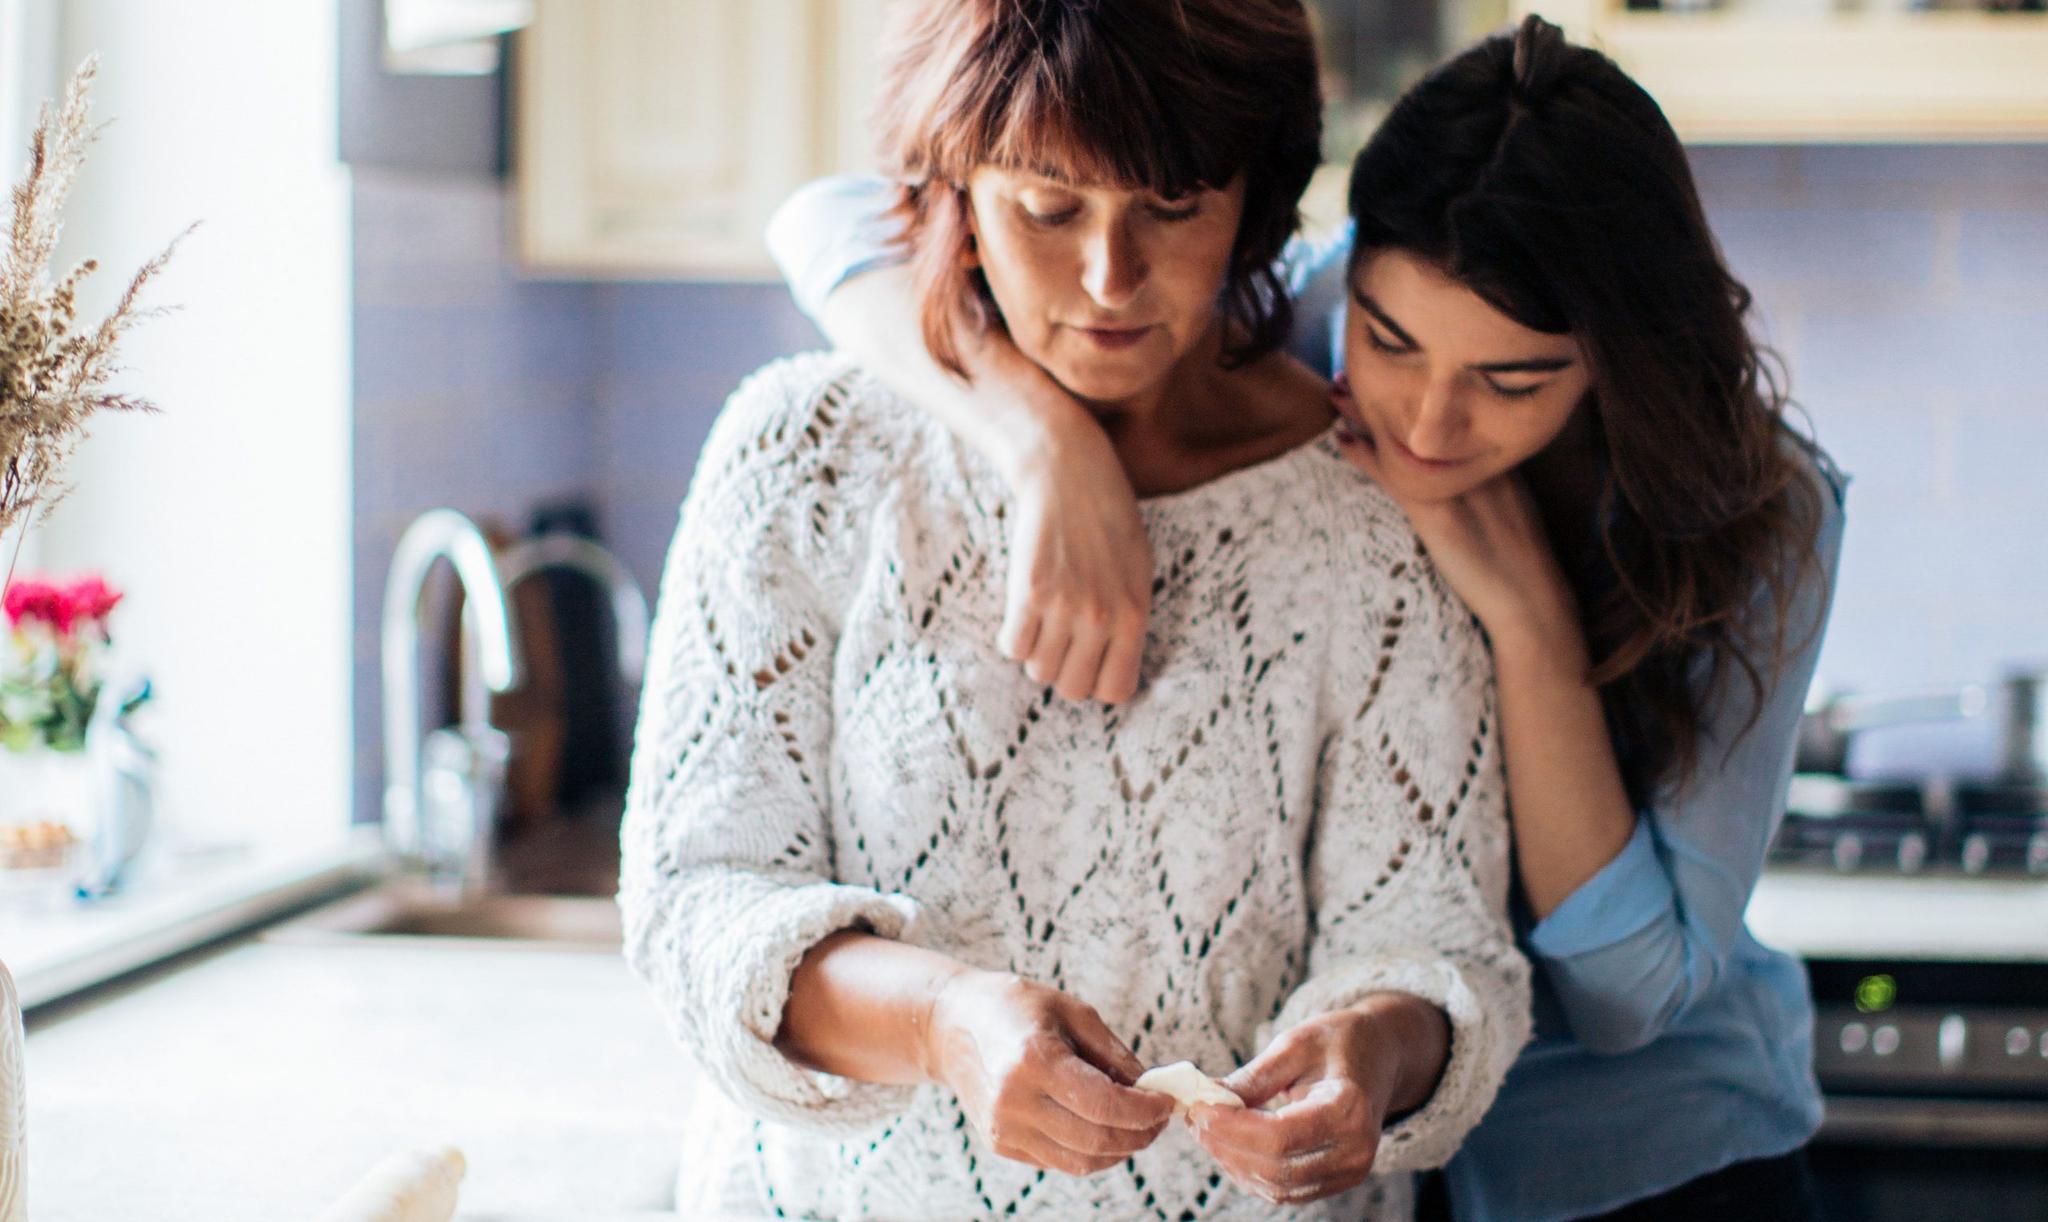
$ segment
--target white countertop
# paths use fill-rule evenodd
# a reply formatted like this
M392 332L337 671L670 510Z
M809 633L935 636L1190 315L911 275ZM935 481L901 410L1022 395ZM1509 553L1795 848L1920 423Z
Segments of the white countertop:
M35 1222L281 1222L308 1217L329 1204L394 1147L452 1143L468 1157L459 1219L644 1217L669 1207L693 1072L665 1031L650 999L616 954L417 939L363 938L327 945L239 944L34 1019L28 1038L29 1203Z
M2048 963L2048 879L1920 875L1838 874L1819 871L1766 870L1759 882L1745 917L1752 932L1763 943L1807 958L1951 960L1955 959Z

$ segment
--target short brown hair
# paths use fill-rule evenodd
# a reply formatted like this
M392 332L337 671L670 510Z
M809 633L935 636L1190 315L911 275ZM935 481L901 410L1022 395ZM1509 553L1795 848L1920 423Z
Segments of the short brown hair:
M1292 308L1272 265L1299 224L1298 201L1320 159L1320 94L1313 36L1300 0L900 0L885 46L877 119L882 165L898 182L899 239L913 266L924 339L939 364L964 377L954 328L983 330L1001 323L983 274L969 266L966 180L980 166L1059 171L1087 181L1125 185L1175 197L1245 177L1245 202L1224 291L1225 310L1247 337L1225 353L1237 365L1279 348L1292 324Z

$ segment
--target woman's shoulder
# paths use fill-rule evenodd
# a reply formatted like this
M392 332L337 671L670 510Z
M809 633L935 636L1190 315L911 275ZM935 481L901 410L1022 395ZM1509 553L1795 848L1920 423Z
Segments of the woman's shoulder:
M882 468L902 460L918 439L919 415L845 354L818 350L778 359L749 375L729 397L710 430L693 477L693 488L718 488L735 479L789 489L822 485L822 493L835 501L858 497Z

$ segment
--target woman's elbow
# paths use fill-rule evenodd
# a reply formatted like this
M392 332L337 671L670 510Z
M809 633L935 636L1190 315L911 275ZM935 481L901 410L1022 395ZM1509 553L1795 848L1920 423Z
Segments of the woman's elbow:
M1611 1056L1635 1052L1662 1038L1701 992L1689 970L1664 974L1663 979L1638 979L1626 987L1588 987L1587 982L1559 980L1557 991L1566 1022L1576 1042L1595 1054Z
M1575 1041L1592 1053L1603 1056L1620 1056L1638 1051L1659 1039L1669 1025L1668 1020L1654 1015L1623 1010L1589 1014L1574 1012L1569 1015L1567 1021Z

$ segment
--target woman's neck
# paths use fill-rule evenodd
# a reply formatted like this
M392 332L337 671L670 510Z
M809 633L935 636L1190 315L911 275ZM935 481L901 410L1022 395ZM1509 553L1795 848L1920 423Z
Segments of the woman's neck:
M1188 489L1297 447L1326 429L1334 418L1325 381L1291 358L1277 352L1240 367L1225 368L1222 362L1224 338L1221 328L1213 328L1156 387L1137 397L1111 404L1091 404L1140 497L1163 495Z

